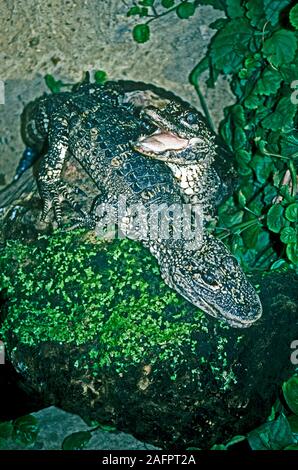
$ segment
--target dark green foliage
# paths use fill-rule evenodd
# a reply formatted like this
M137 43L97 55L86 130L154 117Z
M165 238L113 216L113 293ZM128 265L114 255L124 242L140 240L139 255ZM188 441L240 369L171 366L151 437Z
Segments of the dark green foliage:
M290 445L295 444L295 440L291 430L290 424L284 414L281 414L276 420L267 422L260 427L248 434L248 440L252 450L281 450Z
M35 417L31 415L27 415L17 419L14 421L0 422L0 449L10 448L12 443L26 447L33 445L35 442L39 431L38 427L38 423Z
M283 391L285 399L290 409L297 415L298 415L298 376L294 376L287 381L283 386Z
M298 29L298 5L297 5L293 7L290 12L289 18L292 25L293 27L294 25L295 29Z
M298 205L296 201L297 183L298 135L297 91L298 61L297 43L298 39L298 5L290 8L291 0L201 0L193 3L193 13L198 5L210 5L225 12L227 18L220 18L210 25L216 32L211 41L207 54L190 73L189 80L196 90L207 118L210 117L200 90L199 82L202 72L209 70L208 87L213 87L219 74L230 75L232 90L235 96L235 104L225 109L225 117L220 126L220 133L234 154L240 177L240 189L219 209L218 235L228 243L233 253L246 269L285 269L290 265L298 267L298 250L297 235ZM298 418L294 415L286 417L281 408L267 423L249 434L248 439L252 449L281 449L298 450ZM297 376L285 383L283 389L288 406L294 413L298 414ZM177 12L183 8L183 2L175 2L174 10L179 18L187 18ZM225 450L228 445L220 444L212 448ZM163 14L161 9L155 19ZM167 6L162 2L161 7Z
M94 76L95 82L99 84L104 84L107 80L108 78L106 72L102 70L97 70L99 71L95 71Z
M87 445L90 440L92 436L91 432L87 431L81 431L73 433L65 438L62 444L62 449L65 450L81 450Z
M154 19L174 11L180 19L185 19L193 15L198 5L210 5L223 11L227 16L216 21L210 26L217 30L211 41L207 55L200 61L190 74L190 81L197 91L206 116L210 121L210 117L199 87L200 74L209 68L210 75L206 83L210 87L215 86L215 81L219 74L230 75L232 89L235 95L236 103L225 110L225 117L220 126L220 133L235 155L240 176L240 187L238 193L223 205L219 212L218 235L229 244L233 252L247 269L270 269L281 255L288 264L297 265L297 217L296 188L298 148L297 127L298 120L297 105L293 100L294 82L298 76L297 31L286 28L280 20L286 15L288 24L297 25L297 6L289 8L290 0L202 0L198 1L154 2L154 12L148 11L148 24ZM275 233L279 235L277 244Z

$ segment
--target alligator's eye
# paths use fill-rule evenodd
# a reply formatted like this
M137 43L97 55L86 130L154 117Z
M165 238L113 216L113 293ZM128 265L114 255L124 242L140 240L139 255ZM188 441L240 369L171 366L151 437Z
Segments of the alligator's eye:
M215 277L211 272L207 271L208 272L202 273L201 277L204 282L209 285L214 287L218 285L217 281Z
M184 119L188 124L193 125L197 123L198 121L198 117L195 113L191 113L191 112L187 114Z

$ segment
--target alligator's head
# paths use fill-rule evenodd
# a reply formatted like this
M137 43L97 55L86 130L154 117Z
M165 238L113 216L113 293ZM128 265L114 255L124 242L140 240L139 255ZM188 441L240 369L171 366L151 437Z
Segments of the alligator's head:
M170 163L187 165L192 164L208 155L215 153L216 146L215 141L215 136L208 127L197 110L189 105L177 102L171 102L162 109L151 106L144 108L141 113L142 118L155 126L156 130L151 135L141 136L133 146L135 150L144 155Z
M170 248L162 249L159 255L161 273L166 283L172 287L190 302L208 314L219 319L224 320L233 327L242 328L251 326L262 315L262 308L260 300L254 288L247 279L236 259L230 253L223 243L208 233L204 233L203 242L199 250L190 250L185 248L185 244L176 242L170 243Z

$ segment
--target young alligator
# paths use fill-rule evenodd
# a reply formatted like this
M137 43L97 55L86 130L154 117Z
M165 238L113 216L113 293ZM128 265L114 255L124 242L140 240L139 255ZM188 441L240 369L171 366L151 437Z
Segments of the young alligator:
M56 220L61 221L61 202L64 198L72 203L72 195L68 188L61 180L61 171L67 154L72 154L97 185L101 194L96 203L96 208L108 207L117 209L120 198L125 196L128 209L120 221L120 227L130 227L134 222L130 209L133 205L142 203L147 212L164 205L170 208L182 202L181 191L170 170L163 162L153 161L135 151L131 146L131 142L136 142L145 129L141 120L135 116L127 106L119 101L112 86L112 93L108 92L108 87L89 85L74 91L40 98L26 108L23 135L26 144L31 148L39 150L47 144L47 152L41 159L38 176L38 185L43 204L42 218L46 217L52 207L55 212ZM195 247L190 246L185 239L172 236L164 238L150 234L143 235L140 229L149 220L143 215L133 236L141 241L157 259L161 273L166 283L195 305L210 315L225 320L233 327L248 327L261 316L262 309L258 295L246 278L235 258L231 255L223 243L205 230L200 233ZM169 209L166 218L174 234L173 217ZM200 142L199 135L196 142Z

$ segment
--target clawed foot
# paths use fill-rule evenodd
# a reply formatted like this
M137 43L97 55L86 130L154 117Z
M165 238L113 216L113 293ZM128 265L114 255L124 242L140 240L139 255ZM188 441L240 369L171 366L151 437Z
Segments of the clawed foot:
M86 215L85 212L81 209L79 204L75 201L74 196L78 194L86 197L86 195L81 189L62 182L54 182L44 184L46 183L39 184L40 194L43 201L43 208L40 220L45 221L51 209L53 208L55 219L60 227L61 226L62 220L62 202L66 201L76 212L80 214L83 219Z
M66 229L66 231L71 231L76 229L83 228L89 230L94 230L96 226L96 218L92 215L87 213L82 210L81 211L81 216L76 218L71 226Z

